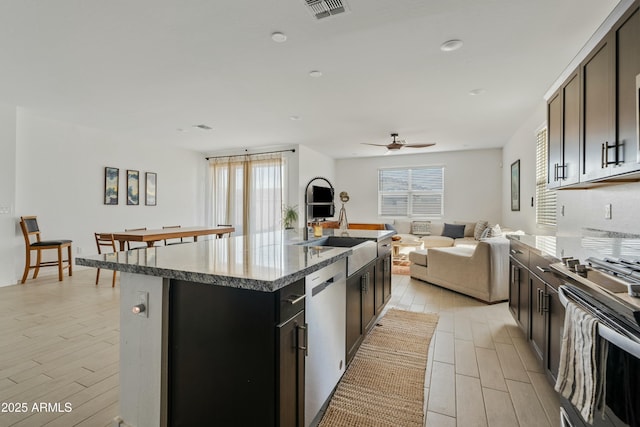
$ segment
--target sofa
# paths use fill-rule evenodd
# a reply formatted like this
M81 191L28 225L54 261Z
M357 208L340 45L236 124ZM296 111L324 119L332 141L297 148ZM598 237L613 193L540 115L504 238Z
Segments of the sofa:
M456 241L453 247L435 247L409 252L410 268L410 276L472 297L488 303L503 301L508 299L509 260L508 256L509 242L505 237L490 237L472 244Z
M394 227L401 239L418 239L422 241L424 249L409 252L410 276L472 297L488 303L498 302L508 299L508 257L509 243L498 225L490 226L487 221L467 222L458 221L450 224L441 224L428 222L427 226L416 221L406 224L396 221ZM456 228L452 233L451 228Z

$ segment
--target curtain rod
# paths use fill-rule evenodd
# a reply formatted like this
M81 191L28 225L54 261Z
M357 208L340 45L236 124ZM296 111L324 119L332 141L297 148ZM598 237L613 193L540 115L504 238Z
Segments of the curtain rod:
M211 157L205 157L206 160L221 158L234 157L239 157L255 155L269 154L287 152L294 152L297 150L293 149L288 149L286 150L271 151L267 152L255 153L240 154L232 155L219 156Z

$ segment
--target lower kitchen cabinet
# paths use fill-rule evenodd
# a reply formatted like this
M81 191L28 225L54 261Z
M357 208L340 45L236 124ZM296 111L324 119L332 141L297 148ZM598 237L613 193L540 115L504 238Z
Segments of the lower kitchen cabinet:
M355 354L368 330L372 325L375 318L375 286L374 282L375 278L375 261L361 269L346 280L346 359L348 364Z
M545 368L554 383L557 378L559 366L561 345L564 327L565 308L560 301L558 291L551 286L547 286L546 290L547 324L546 350L545 357Z
M171 281L169 294L168 339L168 425L177 426L216 425L231 425L295 427L304 425L304 391L306 330L304 304L305 283L303 279L275 292L263 292L175 280Z
M529 277L528 270L522 264L512 259L510 261L510 282L509 307L514 318L524 332L528 332L529 328L529 302L530 298L529 293Z
M546 332L545 334L546 322L546 312L544 308L546 285L543 281L536 276L532 274L530 276L530 320L530 339L534 350L539 360L543 359L545 344Z
M560 357L560 349L563 331L565 310L559 299L557 288L562 282L552 272L549 268L549 264L560 260L539 253L535 248L523 249L521 243L517 243L517 252L512 247L510 262L511 267L509 308L513 316L525 334L541 365L544 369L550 381L554 384L557 377ZM520 263L522 256L527 250L531 253L526 257L527 265ZM517 254L521 259L516 259Z
M382 310L384 306L389 300L391 296L391 280L392 276L391 269L392 262L391 253L388 253L383 256L379 257L376 263L375 278L375 296L376 314L379 314Z

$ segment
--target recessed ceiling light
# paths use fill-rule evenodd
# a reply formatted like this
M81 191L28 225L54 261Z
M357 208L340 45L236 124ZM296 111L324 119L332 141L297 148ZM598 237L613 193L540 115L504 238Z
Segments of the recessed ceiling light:
M464 43L460 40L454 39L453 40L449 40L443 43L440 47L441 51L447 52L454 51L460 49Z
M212 130L213 128L205 124L195 124L197 125L193 125L193 127L198 128L202 130Z
M322 72L318 70L314 70L309 72L309 76L314 77L318 77L322 76Z
M470 90L468 94L471 96L475 96L483 94L487 91L486 90L481 88L477 88L479 89Z
M271 34L271 37L274 42L281 43L285 42L287 40L287 36L283 33L279 32L275 32Z
M300 117L295 115L293 115L289 117L291 119L289 120L296 121L300 120Z

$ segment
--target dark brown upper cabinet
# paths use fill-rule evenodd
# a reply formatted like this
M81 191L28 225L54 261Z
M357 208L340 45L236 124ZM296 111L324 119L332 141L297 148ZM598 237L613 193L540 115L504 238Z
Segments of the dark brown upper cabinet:
M616 52L616 104L616 118L615 127L617 147L617 164L613 164L611 174L616 175L639 170L640 166L638 156L640 151L637 132L637 116L639 107L637 103L636 76L640 74L640 11L636 8L624 16L618 26L614 28ZM613 152L614 158L609 160L615 160L616 153Z
M580 174L580 94L579 73L574 73L567 81L550 99L548 105L548 188L555 188L578 183Z
M611 36L607 36L584 61L581 66L583 107L582 122L583 139L582 144L582 169L580 181L589 181L605 177L610 175L610 163L612 149L615 145L615 136L614 123L615 119L614 98L614 62L615 57L614 42Z
M638 137L638 111L640 107L636 80L640 73L640 2L635 2L590 53L577 69L548 101L547 112L549 134L548 188L586 188L604 183L635 181L640 180L640 145Z

